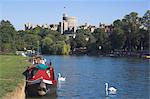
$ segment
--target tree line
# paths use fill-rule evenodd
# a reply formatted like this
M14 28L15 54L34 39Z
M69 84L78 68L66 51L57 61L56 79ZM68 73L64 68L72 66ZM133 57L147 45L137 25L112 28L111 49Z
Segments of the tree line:
M3 20L0 22L0 53L14 53L18 50L26 50L24 49L36 50L40 49L43 55L44 54L52 54L67 55L74 51L75 51L76 48L86 48L86 53L96 54L97 53L109 53L112 51L117 51L115 50L122 51L127 51L134 52L138 51L149 50L149 45L150 45L149 41L150 25L150 10L147 10L145 14L141 17L138 16L138 13L134 12L129 13L131 14L125 15L123 19L118 19L116 20L112 23L113 29L110 33L106 32L103 28L96 28L92 34L89 29L78 29L75 34L76 34L76 37L69 37L69 39L64 35L63 35L57 31L53 31L47 28L42 28L38 26L32 29L28 30L19 30L17 31L11 23L10 21L6 20L7 21Z

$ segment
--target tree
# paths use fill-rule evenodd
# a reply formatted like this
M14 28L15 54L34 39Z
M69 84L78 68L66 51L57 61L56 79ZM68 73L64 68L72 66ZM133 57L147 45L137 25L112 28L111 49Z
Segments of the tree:
M70 45L69 47L65 42L65 38L63 34L62 36L59 32L55 31L49 31L50 33L49 32L45 38L43 38L42 43L42 53L45 54L57 54L61 55L68 54L70 51L70 47L69 49Z
M142 28L143 29L140 29L139 33L140 31L140 43L138 47L138 50L142 51L143 50L149 50L150 43L149 40L149 35L148 31Z
M99 28L95 30L93 34L93 36L94 36L96 40L95 44L96 46L96 50L99 51L99 50L106 53L107 52L109 51L110 47L110 42L108 33L105 32L104 29L101 29ZM101 49L98 48L101 47Z
M85 47L87 44L86 36L85 35L81 33L77 33L75 39L75 41L77 45L76 47L79 47L77 48L81 47Z
M25 41L25 37L24 39L26 32L22 30L21 30L16 33L16 38L18 39L15 39L16 49L19 50L25 50L23 49L27 47L27 45Z
M64 41L57 41L55 45L55 48L56 54L62 55L63 54L63 50L65 43Z
M131 12L128 16L127 14L122 21L123 23L123 28L126 38L125 47L128 51L132 51L136 50L136 49L138 45L140 40L139 33L140 21L138 15L139 14L135 12Z
M43 46L50 46L53 42L53 40L49 37L45 37L42 41Z
M143 26L140 30L141 37L140 35L141 39L141 40L140 43L141 41L140 45L141 51L142 49L145 50L149 50L150 43L149 40L150 26L150 10L147 10L147 11L142 18L142 26Z
M122 24L121 20L115 20L113 23L114 29L112 33L110 35L111 45L113 50L118 49L118 50L123 48L124 44L125 44L125 40L126 40L124 32L122 28L123 28L122 25Z
M99 28L95 30L93 34L93 35L96 39L96 43L99 45L104 45L104 42L105 44L107 37L108 39L108 34L102 29Z
M27 49L38 50L38 46L39 48L38 43L38 42L40 38L38 35L30 34L26 33L24 36L24 40L26 44L26 47Z
M72 37L70 37L68 41L67 39L67 44L71 45L70 46L71 51L73 51L75 47L76 49L77 45L77 44L74 38Z
M3 52L14 52L16 49L15 41L16 37L16 31L12 24L11 25L10 21L7 20L7 21L2 20L0 23L0 39L1 43L0 50Z
M75 32L78 34L78 33L87 34L91 34L90 30L86 29L79 29Z
M69 44L64 44L62 54L65 55L69 55L70 51L70 47L71 48Z
M42 50L42 53L45 54L50 54L52 43L53 45L53 41L52 38L48 37L45 37L42 41L42 48L41 46Z
M44 32L43 31L42 27L38 26L36 27L31 30L33 34L38 35L39 35ZM43 35L42 34L42 36L43 36Z
M148 29L149 34L150 32L150 10L147 10L147 11L142 18L142 24L147 31Z

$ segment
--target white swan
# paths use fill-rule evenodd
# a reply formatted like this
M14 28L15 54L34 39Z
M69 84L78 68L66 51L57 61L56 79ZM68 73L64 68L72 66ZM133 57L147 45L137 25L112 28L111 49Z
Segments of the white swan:
M113 87L109 87L108 83L105 83L105 88L106 96L111 95L115 95L117 91L117 89Z
M66 79L64 76L63 78L59 72L58 75L58 81L65 81Z

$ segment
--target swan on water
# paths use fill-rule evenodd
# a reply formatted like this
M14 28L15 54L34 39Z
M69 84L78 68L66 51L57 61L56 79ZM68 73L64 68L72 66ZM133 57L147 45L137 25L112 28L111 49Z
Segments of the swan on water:
M109 84L107 83L105 83L105 88L106 96L111 95L115 95L117 91L117 89L113 87L109 87Z
M66 79L66 78L61 76L61 73L58 73L58 81L65 81Z

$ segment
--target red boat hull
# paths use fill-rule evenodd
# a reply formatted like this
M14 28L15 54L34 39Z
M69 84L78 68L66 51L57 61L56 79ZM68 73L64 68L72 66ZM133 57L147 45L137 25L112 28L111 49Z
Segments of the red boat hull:
M54 75L54 71L53 67L49 66L50 67L45 70L41 70L36 68L36 67L28 69L28 71L31 75L27 78L25 91L26 93L26 95L33 96L38 95L42 96L48 94L46 93L55 94L56 92L57 84L57 80L56 82Z

